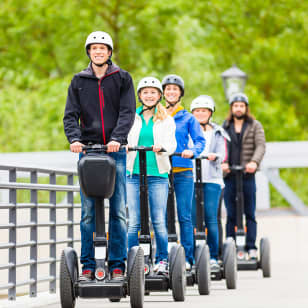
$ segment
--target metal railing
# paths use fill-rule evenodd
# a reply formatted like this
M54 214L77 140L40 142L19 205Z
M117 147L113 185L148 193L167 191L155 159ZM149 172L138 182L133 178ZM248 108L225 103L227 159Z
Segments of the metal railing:
M80 216L76 222L74 219L74 210L80 208L80 204L74 204L74 192L79 192L79 186L74 184L74 176L78 176L76 172L70 171L48 169L30 168L0 165L0 170L8 173L8 182L0 182L0 190L4 190L8 191L8 202L0 202L0 216L5 209L8 214L8 223L0 224L0 231L7 230L8 234L8 243L0 243L0 250L8 250L8 259L6 264L0 264L0 272L4 270L8 271L8 282L0 286L0 290L8 289L8 300L16 300L16 288L22 286L29 286L29 295L33 297L37 296L38 283L45 282L49 282L49 293L56 293L57 263L61 259L57 257L57 244L64 244L73 247L75 242L80 242L80 238L74 238L74 227L79 224ZM29 252L30 258L17 263L17 248L29 248ZM17 193L18 190L30 191L30 203L25 203L18 202ZM17 242L17 229L28 229L30 240L23 242ZM17 214L22 209L29 209L30 222L26 222L18 223ZM17 278L17 269L21 267L29 267L29 278L23 281L19 281L20 277ZM38 191L49 191L49 203L38 203ZM40 277L38 271L38 264L49 264L49 271L48 275L44 277ZM45 209L49 210L49 220L43 222L38 220L38 213L39 209ZM49 240L40 240L38 234L41 227L49 228ZM43 259L38 253L38 248L45 245L49 247L49 257ZM63 233L64 238L57 238L57 227L67 227L67 231L66 238ZM61 221L57 221L57 212L59 209L66 210L66 220ZM66 196L65 201L57 204L57 192L65 192ZM67 177L67 185L57 185L57 176ZM42 176L49 177L49 184L39 184L38 179ZM26 174L29 179L29 183L21 183L17 181L21 173L24 180ZM1 263L5 262L2 257Z

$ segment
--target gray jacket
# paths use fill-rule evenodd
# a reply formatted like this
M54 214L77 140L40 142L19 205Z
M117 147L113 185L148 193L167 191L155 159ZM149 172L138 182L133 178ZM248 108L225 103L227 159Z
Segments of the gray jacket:
M210 153L216 154L217 158L215 161L202 160L202 183L214 183L219 184L223 187L224 186L223 181L223 175L222 171L221 164L226 158L226 143L225 139L230 140L229 136L222 127L212 122L210 123L213 128L213 133L212 138L207 152L206 154L204 150L200 155L201 156L206 155ZM195 164L194 166L194 179L195 177Z

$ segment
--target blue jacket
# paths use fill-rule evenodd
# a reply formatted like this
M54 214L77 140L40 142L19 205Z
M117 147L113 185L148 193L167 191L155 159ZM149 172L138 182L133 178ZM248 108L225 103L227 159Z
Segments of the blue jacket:
M176 152L182 152L186 149L192 150L195 157L199 156L204 149L205 145L205 139L199 123L192 114L185 110L181 110L174 115L174 119L176 126L176 137L177 145ZM172 167L176 167L193 168L193 164L191 159L188 159L180 157L174 156L172 159ZM194 147L189 147L188 142L189 144L189 134L194 144Z

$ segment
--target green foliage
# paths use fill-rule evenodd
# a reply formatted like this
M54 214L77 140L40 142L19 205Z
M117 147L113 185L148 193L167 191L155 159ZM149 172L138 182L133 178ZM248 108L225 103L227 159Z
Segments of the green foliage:
M177 73L185 79L186 93L183 103L187 109L192 99L201 94L213 95L218 107L213 119L221 124L228 110L224 97L220 73L235 63L250 76L246 90L250 98L252 113L263 123L268 141L291 140L305 140L308 136L306 93L308 86L308 2L295 0L252 0L215 0L190 2L182 0L167 1L161 0L152 1L94 0L49 1L45 0L5 0L0 2L0 116L1 152L59 150L69 147L63 132L62 119L69 82L74 74L86 67L89 61L84 51L84 42L90 32L101 29L110 33L114 41L114 61L132 74L135 84L144 76L152 75L160 78L169 73Z

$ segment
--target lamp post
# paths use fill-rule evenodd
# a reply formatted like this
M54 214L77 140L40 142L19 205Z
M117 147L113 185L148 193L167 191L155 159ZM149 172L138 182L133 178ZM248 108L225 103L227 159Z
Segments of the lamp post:
M226 99L228 100L233 93L242 92L244 92L245 85L248 77L246 73L242 71L235 65L233 65L233 66L222 73L221 75L223 82L224 91Z

